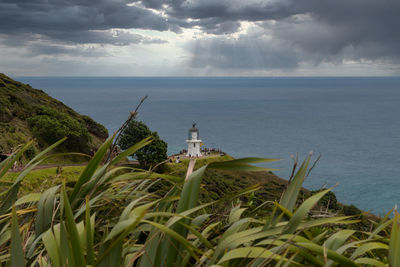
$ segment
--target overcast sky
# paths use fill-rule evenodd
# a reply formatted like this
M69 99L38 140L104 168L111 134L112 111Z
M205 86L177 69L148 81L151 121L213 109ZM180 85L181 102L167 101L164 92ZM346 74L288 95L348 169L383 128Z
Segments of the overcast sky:
M400 0L190 0L152 0L136 1L114 0L0 0L0 71L13 76L218 76L363 76L400 75Z

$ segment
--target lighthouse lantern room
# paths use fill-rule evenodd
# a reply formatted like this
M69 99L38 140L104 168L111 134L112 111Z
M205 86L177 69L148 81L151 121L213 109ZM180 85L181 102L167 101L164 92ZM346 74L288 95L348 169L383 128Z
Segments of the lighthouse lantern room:
M202 141L199 138L199 131L196 127L196 123L195 122L189 130L188 140L185 141L188 143L188 147L186 156L191 157L201 157L202 155L200 151L200 146Z

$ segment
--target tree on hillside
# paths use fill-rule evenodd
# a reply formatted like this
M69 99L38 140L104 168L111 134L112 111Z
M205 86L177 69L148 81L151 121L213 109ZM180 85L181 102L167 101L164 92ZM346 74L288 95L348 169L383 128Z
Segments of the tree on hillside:
M140 121L131 120L128 125L124 130L118 143L119 147L123 150L128 148L142 140L147 137L152 136L153 138L153 142L139 150L131 156L137 159L141 167L146 169L150 168L167 159L167 143L159 138L157 132L153 132L149 129L147 125Z
M67 140L59 146L59 149L67 151L80 152L89 153L89 146L92 139L86 127L76 119L66 113L48 107L42 106L36 111L36 115L27 120L33 135L37 139L40 146L44 147L54 143L66 136Z

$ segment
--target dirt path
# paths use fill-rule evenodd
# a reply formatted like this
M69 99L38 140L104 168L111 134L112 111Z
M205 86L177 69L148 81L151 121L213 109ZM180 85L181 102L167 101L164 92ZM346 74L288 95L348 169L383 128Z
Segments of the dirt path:
M87 166L87 163L78 163L74 164L64 164L66 165L58 164L48 164L40 165L36 166L33 170L46 169L50 168L63 167L82 167ZM22 171L25 166L19 166L14 170L11 169L7 171L9 172L18 172ZM138 164L138 161L128 161L130 162L126 162L125 164Z
M85 166L88 164L68 164L64 165L56 164L46 164L44 165L40 165L36 166L33 170L45 169L59 167L68 167L81 166ZM9 169L8 172L21 172L25 166L18 166L17 168L13 170L14 169Z

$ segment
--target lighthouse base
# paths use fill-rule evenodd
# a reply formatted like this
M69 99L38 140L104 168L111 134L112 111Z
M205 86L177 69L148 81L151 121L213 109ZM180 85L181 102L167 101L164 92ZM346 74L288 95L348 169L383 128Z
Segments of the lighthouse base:
M201 140L189 140L185 141L188 143L188 149L186 155L188 157L202 157L202 153L200 152L200 148Z
M203 156L202 153L187 153L186 156L189 157L193 158L193 157L197 158L198 157L202 157Z

